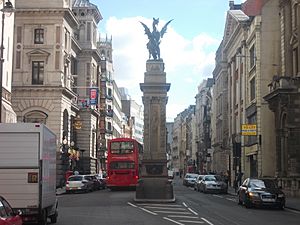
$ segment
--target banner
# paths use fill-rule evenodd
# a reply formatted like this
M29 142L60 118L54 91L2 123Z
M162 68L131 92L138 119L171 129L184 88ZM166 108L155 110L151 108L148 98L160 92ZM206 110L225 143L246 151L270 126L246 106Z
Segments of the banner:
M98 88L90 88L90 105L97 105L98 95Z

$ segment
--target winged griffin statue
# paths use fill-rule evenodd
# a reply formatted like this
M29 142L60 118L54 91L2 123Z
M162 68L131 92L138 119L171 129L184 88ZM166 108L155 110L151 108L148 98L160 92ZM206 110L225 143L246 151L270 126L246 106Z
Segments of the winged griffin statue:
M173 20L173 19L167 22L160 31L158 31L157 26L159 22L159 18L155 19L156 18L153 18L152 29L153 27L152 33L150 30L144 23L140 22L143 26L145 31L145 33L148 37L149 40L146 46L149 52L149 59L151 59L151 55L155 61L160 59L160 47L159 47L161 40L160 40L166 32L168 24Z

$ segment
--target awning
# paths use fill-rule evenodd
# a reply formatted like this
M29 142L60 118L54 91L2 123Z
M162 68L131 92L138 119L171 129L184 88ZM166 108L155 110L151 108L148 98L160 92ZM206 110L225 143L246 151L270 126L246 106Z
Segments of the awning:
M10 105L4 101L2 101L2 116L1 114L2 118L2 123L16 123L17 121L17 116L13 109L12 109L11 105Z

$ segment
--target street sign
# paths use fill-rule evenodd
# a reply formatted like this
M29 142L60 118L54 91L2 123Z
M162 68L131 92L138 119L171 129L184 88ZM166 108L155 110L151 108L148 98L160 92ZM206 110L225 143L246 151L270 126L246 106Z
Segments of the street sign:
M241 134L244 136L253 136L257 135L257 129L256 124L242 124L242 129Z

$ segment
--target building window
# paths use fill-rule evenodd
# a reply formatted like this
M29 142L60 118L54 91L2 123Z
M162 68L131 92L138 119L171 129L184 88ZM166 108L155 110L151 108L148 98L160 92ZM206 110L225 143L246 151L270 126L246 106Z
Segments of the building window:
M43 84L44 76L44 62L42 61L33 61L32 64L32 84Z
M250 82L250 101L254 100L255 98L256 93L255 92L255 78L253 78Z
M34 44L43 44L44 42L44 29L42 29L38 28L40 29L35 29L34 32Z
M255 54L256 55L255 48L254 44L250 49L249 51L250 55L250 69L252 69L256 64L256 58Z

